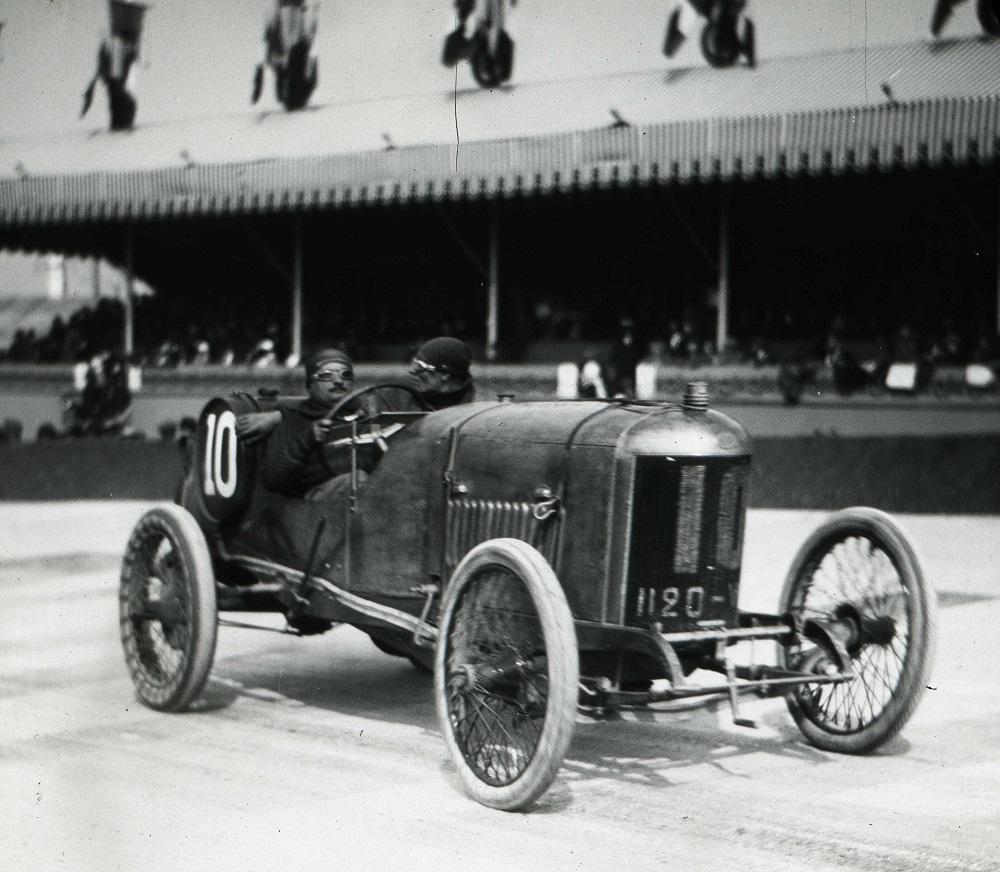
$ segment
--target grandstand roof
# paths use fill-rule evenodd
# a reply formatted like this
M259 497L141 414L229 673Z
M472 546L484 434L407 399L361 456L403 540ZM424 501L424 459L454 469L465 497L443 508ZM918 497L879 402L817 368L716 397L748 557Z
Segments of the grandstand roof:
M636 181L731 178L934 165L946 162L995 161L1000 154L1000 41L966 39L873 48L762 61L757 67L668 69L585 79L519 84L501 88L331 104L296 112L261 112L142 126L129 133L98 132L0 140L0 226L184 215L269 211L280 208L504 194Z

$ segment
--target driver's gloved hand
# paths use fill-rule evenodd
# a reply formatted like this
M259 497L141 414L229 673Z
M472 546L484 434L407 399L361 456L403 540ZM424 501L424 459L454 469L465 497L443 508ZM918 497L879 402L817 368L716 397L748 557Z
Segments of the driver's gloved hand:
M312 441L316 444L324 444L330 440L331 432L334 427L334 422L326 418L322 418L313 423L310 433Z

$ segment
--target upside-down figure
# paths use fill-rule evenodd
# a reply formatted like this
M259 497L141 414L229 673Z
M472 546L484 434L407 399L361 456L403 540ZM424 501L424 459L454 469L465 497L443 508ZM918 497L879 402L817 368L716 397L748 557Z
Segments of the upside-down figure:
M669 15L663 50L666 57L672 57L682 46L697 17L705 20L701 35L701 49L706 60L712 67L729 67L736 63L739 57L743 56L751 68L756 64L755 45L755 32L753 22L746 14L747 0L674 0L673 8Z
M517 0L455 0L457 27L446 36L442 54L442 64L450 67L465 59L469 60L474 78L481 87L492 88L510 79L513 68L514 42L504 27L505 12L508 1L512 7Z
M1000 4L995 0L976 0L976 10L977 18L985 34L992 36L1000 36ZM951 16L955 7L962 4L966 0L935 0L931 22L931 34L936 37L940 35Z
M138 60L145 5L131 0L109 0L110 33L103 38L98 52L96 72L84 92L81 118L89 110L97 83L102 82L105 86L108 98L111 131L129 130L133 125L137 109L137 101L134 95L134 63Z
M263 90L265 68L270 67L274 74L276 98L287 110L296 110L305 107L318 82L318 59L310 55L318 27L318 2L310 5L303 0L276 0L275 9L266 22L264 34L265 58L255 69L251 102L256 103Z

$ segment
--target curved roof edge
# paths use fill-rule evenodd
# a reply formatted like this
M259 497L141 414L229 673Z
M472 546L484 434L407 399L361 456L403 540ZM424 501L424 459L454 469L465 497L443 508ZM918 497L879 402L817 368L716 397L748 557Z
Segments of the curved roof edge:
M861 172L967 163L993 164L1000 160L1000 96L947 98L862 108L797 112L739 118L717 118L468 143L456 151L455 145L430 145L349 154L112 173L100 173L0 180L0 227L87 221L145 220L181 216L206 216L436 200L504 197L631 184L662 184Z
M754 69L677 68L583 79L322 106L303 112L255 113L145 126L132 131L0 141L0 227L236 214L433 200L493 198L627 184L665 184L859 172L996 161L1000 155L1000 40L963 39L765 60Z

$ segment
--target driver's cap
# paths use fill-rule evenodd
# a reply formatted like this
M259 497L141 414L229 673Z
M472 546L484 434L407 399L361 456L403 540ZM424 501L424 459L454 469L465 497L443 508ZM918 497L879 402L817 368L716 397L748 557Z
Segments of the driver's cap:
M353 362L348 354L340 349L332 348L318 350L310 355L305 362L305 370L307 383L312 381L313 377L324 365L332 363L338 363L353 368Z

